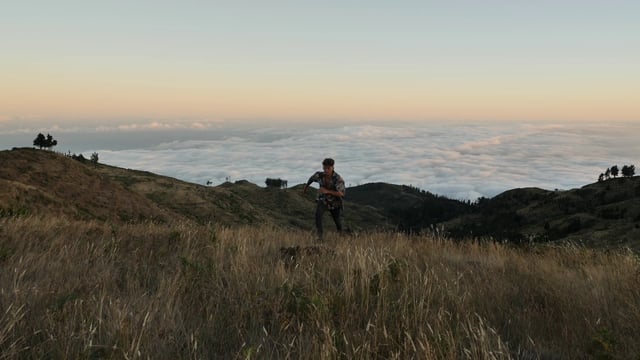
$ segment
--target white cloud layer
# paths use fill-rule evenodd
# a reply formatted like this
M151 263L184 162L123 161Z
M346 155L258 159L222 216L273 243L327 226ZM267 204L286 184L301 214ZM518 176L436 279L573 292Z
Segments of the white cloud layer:
M21 119L13 118L0 114L0 136L8 136L22 134L31 134L41 132L57 133L57 134L97 132L107 133L112 132L131 132L144 131L167 130L202 130L218 128L224 121L205 120L195 121L169 121L123 122L112 121L107 125L94 126L78 123L64 126L58 125L58 121L44 120ZM60 123L69 123L69 121L60 121ZM27 122L30 126L25 126L23 122Z
M342 175L348 185L382 182L413 185L434 193L458 199L474 199L480 196L492 197L508 189L533 186L548 189L565 189L577 187L593 182L602 171L611 165L638 164L640 124L629 123L607 124L492 124L474 123L428 124L396 126L361 125L326 128L254 128L218 130L209 136L201 133L191 138L184 134L174 140L142 148L115 150L97 148L86 152L98 151L101 162L123 167L150 171L196 183L222 183L228 178L232 181L245 179L263 186L267 177L287 179L290 185L304 183L314 171L320 170L323 157L336 159L336 171Z

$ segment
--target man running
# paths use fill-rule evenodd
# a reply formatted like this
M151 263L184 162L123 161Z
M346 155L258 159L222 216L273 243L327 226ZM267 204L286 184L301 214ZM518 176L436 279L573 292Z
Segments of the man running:
M319 186L315 219L318 240L322 241L323 237L322 217L327 209L330 213L339 233L342 231L342 222L341 215L343 208L343 198L345 194L345 183L341 176L334 171L334 160L330 158L325 158L322 163L323 167L323 172L317 172L309 178L302 192L306 195L309 185L313 182L318 182Z

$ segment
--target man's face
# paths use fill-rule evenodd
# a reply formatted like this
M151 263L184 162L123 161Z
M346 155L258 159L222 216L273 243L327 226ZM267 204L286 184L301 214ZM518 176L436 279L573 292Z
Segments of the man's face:
M323 165L323 169L325 173L330 174L334 173L333 172L333 166L329 165Z

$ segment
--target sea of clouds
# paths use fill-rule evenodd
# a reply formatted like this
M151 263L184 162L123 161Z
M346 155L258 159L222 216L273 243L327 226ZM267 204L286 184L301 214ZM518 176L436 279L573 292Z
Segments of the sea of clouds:
M98 152L101 162L127 168L145 170L200 184L211 183L216 185L228 180L233 181L244 179L262 186L267 177L287 179L290 186L304 182L316 171L321 170L321 160L326 157L335 158L335 170L343 176L348 186L377 182L412 185L431 192L457 199L475 199L481 196L491 197L509 189L521 187L538 187L550 190L576 188L595 181L600 173L612 165L638 164L640 124L627 123L609 124L546 124L426 123L418 125L365 125L317 127L250 127L242 129L224 128L206 130L190 137L187 132L172 140L137 148L117 149L97 148L85 153Z
M122 167L149 171L200 184L210 182L215 185L228 181L247 180L263 187L266 177L287 179L290 186L303 183L316 171L320 170L322 158L331 157L336 161L335 170L343 176L348 186L377 182L412 185L431 192L457 199L475 199L481 196L492 197L506 190L521 187L538 187L550 190L576 188L595 181L600 173L612 165L640 165L640 123L563 123L481 122L362 124L337 125L283 124L268 126L259 124L157 122L124 124L89 128L53 126L24 127L20 123L0 123L0 144L4 148L30 145L37 132L50 132L60 141L56 151L82 153L87 157L98 151L100 162Z

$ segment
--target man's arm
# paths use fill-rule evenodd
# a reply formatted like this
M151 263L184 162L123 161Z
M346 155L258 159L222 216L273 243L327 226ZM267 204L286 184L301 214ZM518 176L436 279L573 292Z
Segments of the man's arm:
M309 178L303 189L303 193L306 194L308 190L309 185L314 182L318 182L320 179L320 172L317 172Z

